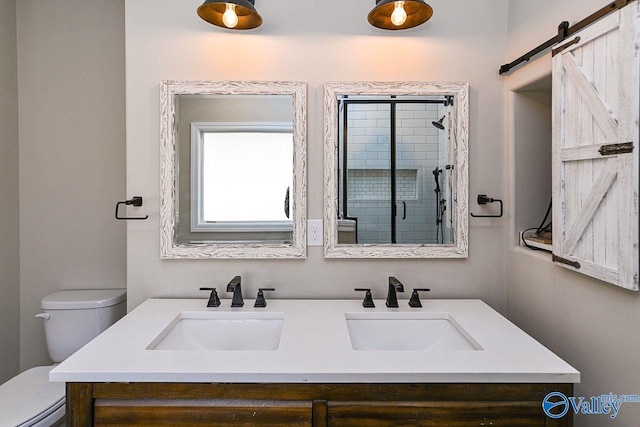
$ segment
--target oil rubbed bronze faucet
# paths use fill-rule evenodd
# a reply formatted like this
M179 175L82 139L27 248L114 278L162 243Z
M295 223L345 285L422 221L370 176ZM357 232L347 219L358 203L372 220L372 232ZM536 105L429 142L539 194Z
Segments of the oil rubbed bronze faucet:
M221 302L218 296L216 288L201 287L200 290L204 290L211 291L211 292L207 305L207 307L219 307Z
M404 287L402 283L396 278L390 275L388 283L388 293L386 301L386 306L390 308L399 308L396 292L404 292Z
M359 291L365 292L365 296L362 305L366 308L375 308L375 305L372 297L371 290L370 288L356 288L353 290L361 292Z
M226 291L229 292L233 292L233 295L231 307L243 307L244 303L241 290L241 276L236 276L228 283Z
M257 296L254 305L254 307L258 308L262 308L266 307L267 303L263 293L266 291L275 291L275 288L259 288Z
M409 306L414 308L418 308L422 307L418 292L421 291L425 292L429 292L431 290L427 288L414 288L409 302Z

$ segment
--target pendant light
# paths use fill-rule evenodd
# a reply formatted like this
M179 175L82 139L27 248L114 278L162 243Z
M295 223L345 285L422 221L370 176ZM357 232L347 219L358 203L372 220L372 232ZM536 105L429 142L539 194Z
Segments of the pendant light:
M254 6L256 0L206 0L197 10L198 15L204 20L214 25L235 30L243 30L257 28L264 22Z
M376 0L376 6L371 11L368 16L368 20L370 24L378 28L390 30L399 30L411 28L422 24L429 20L433 14L433 9L423 0L406 0L402 1L394 0Z

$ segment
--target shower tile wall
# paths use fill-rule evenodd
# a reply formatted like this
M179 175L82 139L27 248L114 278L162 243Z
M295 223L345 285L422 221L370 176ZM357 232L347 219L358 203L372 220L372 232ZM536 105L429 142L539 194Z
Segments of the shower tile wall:
M436 243L436 210L435 183L432 171L437 167L443 167L444 149L439 149L439 139L447 136L432 126L431 122L439 119L443 106L439 104L398 104L396 111L397 138L396 142L397 212L398 216L396 237L398 243ZM390 206L389 202L391 193L390 166L390 104L349 104L348 147L348 193L350 197L348 207L348 217L358 217L359 228L358 233L359 243L391 242ZM406 219L402 221L403 211L402 201L406 203Z

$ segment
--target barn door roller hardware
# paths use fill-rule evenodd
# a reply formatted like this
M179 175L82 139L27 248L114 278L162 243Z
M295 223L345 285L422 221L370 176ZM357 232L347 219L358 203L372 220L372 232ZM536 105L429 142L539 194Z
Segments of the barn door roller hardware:
M597 21L615 11L623 8L635 0L617 0L602 8L586 18L570 27L568 21L563 21L558 28L558 34L544 43L533 49L512 62L501 66L499 70L500 75L507 73L517 66L528 61L533 57L543 52L556 44L558 44L585 27Z

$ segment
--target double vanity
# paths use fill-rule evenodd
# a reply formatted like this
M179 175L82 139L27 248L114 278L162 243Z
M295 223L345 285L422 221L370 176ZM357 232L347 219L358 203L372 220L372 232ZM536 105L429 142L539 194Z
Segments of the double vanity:
M216 293L207 299L149 299L101 335L51 371L50 380L67 383L67 414L70 427L132 425L297 426L571 426L571 415L554 420L545 416L541 404L546 395L554 391L570 395L581 374L480 300L432 300L424 297L425 289L415 289L410 298L398 300L391 277L387 300L376 300L366 288L362 299L336 300L270 300L265 288L255 299L242 301L238 276L228 286L234 300L220 300ZM324 228L307 224L307 85L303 82L163 81L160 87L160 258L165 259L304 259L307 255L307 225L313 241L322 240L325 258L432 259L468 258L468 175L469 85L461 82L336 82L324 84ZM229 166L243 172L243 180L233 180ZM249 176L258 166L265 166L264 172ZM244 181L254 183L249 190L239 185ZM257 159L251 167L240 162Z
M545 417L540 404L545 395L556 390L570 396L580 373L479 300L422 300L422 308L410 307L407 300L398 300L398 308L388 308L383 300L373 300L375 307L364 307L361 300L267 300L266 308L254 308L255 300L244 300L244 307L231 307L231 300L222 300L218 307L208 307L205 299L149 299L50 373L51 381L66 381L69 425L213 425L320 425L341 426L364 425L446 425L462 426L495 425L526 426L540 425L571 426L570 416L555 420Z

